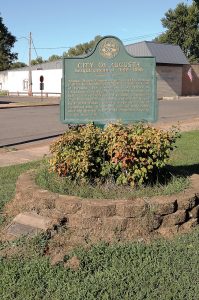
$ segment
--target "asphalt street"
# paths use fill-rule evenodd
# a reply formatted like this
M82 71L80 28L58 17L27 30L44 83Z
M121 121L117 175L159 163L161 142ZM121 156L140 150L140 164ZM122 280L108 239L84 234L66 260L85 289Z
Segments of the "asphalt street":
M59 105L54 106L47 106L43 107L39 106L35 107L25 107L5 109L0 109L0 147L12 144L28 141L41 139L47 137L52 137L62 133L67 129L67 125L61 123L60 118ZM173 123L179 121L188 120L192 120L199 117L199 98L193 97L195 98L189 98L177 100L159 100L158 119L158 123Z
M192 98L186 98L178 100L160 100L159 103L159 107L158 122L166 122L170 123L171 122L175 122L185 120L190 120L194 118L199 118L199 97L196 97Z
M51 136L55 136L62 133L66 130L66 125L62 124L59 119L59 105L55 106L51 106L41 107L42 106L34 107L26 107L6 109L0 109L0 146L2 146L38 139Z

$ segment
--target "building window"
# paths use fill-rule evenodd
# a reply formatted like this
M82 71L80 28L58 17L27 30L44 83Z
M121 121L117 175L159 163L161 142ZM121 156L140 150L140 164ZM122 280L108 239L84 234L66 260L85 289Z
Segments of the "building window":
M23 89L24 91L28 91L28 87L29 83L27 79L23 80Z

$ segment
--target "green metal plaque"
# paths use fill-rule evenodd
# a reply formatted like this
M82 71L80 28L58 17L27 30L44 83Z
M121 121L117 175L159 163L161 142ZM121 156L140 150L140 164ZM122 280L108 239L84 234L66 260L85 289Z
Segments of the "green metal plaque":
M62 89L61 104L61 122L69 124L84 124L90 122L100 125L104 125L110 122L120 121L124 123L131 123L135 121L147 121L151 122L156 121L157 111L156 82L156 73L155 71L156 65L154 57L134 57L128 54L122 43L118 38L111 36L106 36L99 41L92 53L84 57L63 58L63 65Z

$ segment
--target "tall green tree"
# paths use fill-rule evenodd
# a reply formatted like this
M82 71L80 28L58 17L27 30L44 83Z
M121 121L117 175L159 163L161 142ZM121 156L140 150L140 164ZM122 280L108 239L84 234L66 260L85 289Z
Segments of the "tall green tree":
M192 62L199 62L199 0L195 0L190 6L184 3L179 3L174 10L170 9L165 13L165 17L161 19L162 24L167 30L156 38L155 41L162 43L167 43L176 44L180 46L191 63Z
M101 39L101 35L100 37L99 35L94 38L94 39L89 42L81 44L76 45L76 46L69 49L68 52L64 52L63 55L65 57L69 57L82 55L87 54L92 51L92 50L97 42Z
M10 67L10 69L15 69L24 67L28 66L24 63L19 61L12 63Z
M62 59L62 56L57 55L54 54L52 55L48 58L49 63L50 62Z
M1 18L0 16L0 71L9 69L11 65L17 58L17 53L12 53L11 50L14 45L14 44L16 41L16 37L11 34L8 30L8 28L4 25L2 16Z
M42 60L44 59L40 56L39 56L35 59L31 60L31 65L35 65L44 63L45 61L46 63L46 60Z

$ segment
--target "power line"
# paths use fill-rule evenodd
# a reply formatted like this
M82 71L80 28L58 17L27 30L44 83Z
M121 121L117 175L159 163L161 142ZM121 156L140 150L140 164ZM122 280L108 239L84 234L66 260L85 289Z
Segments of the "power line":
M124 39L121 41L126 42L132 40L142 39L156 35L162 34L164 32L158 32L154 33L143 35L131 37Z
M32 41L33 48L36 54L37 58L39 57L37 51L36 52L37 47L36 49L33 41L33 38Z
M155 32L157 33L152 33L143 35L139 35L123 39L122 38L122 42L127 42L135 40L142 39L163 33L164 32ZM36 53L36 50L48 50L65 49L69 49L75 46L66 46L50 47L36 47L35 48L34 43L33 46ZM22 37L17 38L20 39L24 37ZM36 55L38 56L37 53Z
M42 47L38 47L34 49L43 50L41 49L46 50L59 49L68 49L72 47L73 46L69 47L47 47L49 48Z

